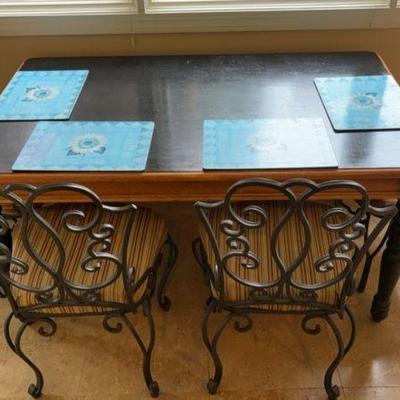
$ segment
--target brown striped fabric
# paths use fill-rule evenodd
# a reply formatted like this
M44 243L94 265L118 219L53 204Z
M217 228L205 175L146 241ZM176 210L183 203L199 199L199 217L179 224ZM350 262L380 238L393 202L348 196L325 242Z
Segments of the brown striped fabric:
M81 226L90 222L95 217L95 207L88 205L71 206L65 205L56 206L44 206L38 209L39 213L52 227L58 235L65 247L66 255L64 266L61 261L61 254L56 245L55 241L48 232L30 217L28 224L29 239L32 247L38 256L43 260L55 271L62 271L63 279L78 284L86 286L98 285L112 278L116 271L116 264L110 259L90 261L88 265L92 266L99 262L99 269L95 272L89 272L83 269L83 262L88 256L88 246L91 240L88 232L72 232L64 227L61 216L70 209L79 209L85 214L85 218L71 217L67 220L74 225ZM132 281L135 285L147 270L152 267L159 252L167 236L167 227L163 220L155 213L149 209L141 208L135 213L133 225L128 233L127 228L130 211L121 213L109 212L104 212L100 224L110 224L116 228L110 239L110 249L106 250L123 262L123 241L125 237L129 236L126 267L135 271ZM44 288L52 284L53 280L50 274L43 268L31 259L21 237L21 221L13 229L13 257L26 263L30 268L27 274L22 274L11 273L12 279L24 285L36 288ZM122 274L116 280L98 291L102 302L128 303ZM102 312L105 308L93 305L79 305L78 301L69 296L66 300L66 304L57 304L57 307L52 307L51 312L66 313ZM40 304L34 293L13 287L13 293L19 306L24 307ZM147 280L133 293L133 301L139 301L146 289ZM99 233L100 223L93 228L95 232ZM98 244L94 250L101 251ZM73 292L82 295L83 291L77 291Z
M250 269L243 266L243 257L231 257L226 264L227 269L239 278L248 282L266 284L278 280L282 274L272 255L271 237L274 228L287 210L287 202L260 202L259 205L266 211L267 221L263 227L255 229L244 229L244 235L250 243L250 250L257 255L261 263L258 267ZM328 255L329 248L339 239L338 233L324 228L321 222L321 217L332 205L328 204L309 203L303 208L310 224L312 236L310 248L306 257L294 271L291 278L295 283L314 285L330 281L336 277L344 270L346 264L342 261L333 261L335 268L326 272L319 272L315 266L316 259ZM303 305L276 304L273 302L265 304L256 304L252 296L252 288L235 280L223 271L224 298L221 292L212 287L212 292L215 297L228 302L253 302L253 307L276 311L304 311L308 307ZM278 237L276 249L285 269L292 264L301 251L305 241L305 230L298 216L292 216L285 224ZM221 230L221 221L231 218L224 206L208 212L208 216L211 226L216 238L221 258L230 251L227 241L228 236ZM343 280L324 289L315 290L318 302L329 305L337 305L343 284ZM204 227L200 225L200 236L206 252L209 265L216 266L216 256L213 251L210 239ZM243 210L247 203L234 204L234 209L239 215L244 216ZM292 287L290 292L295 296L301 295L302 290ZM276 293L276 288L265 289L265 293L269 296ZM329 220L330 224L340 222L338 216L333 216Z
M11 215L15 215L16 213L14 208L14 204L10 202L6 202L4 201L0 203L1 213L2 215L6 216Z

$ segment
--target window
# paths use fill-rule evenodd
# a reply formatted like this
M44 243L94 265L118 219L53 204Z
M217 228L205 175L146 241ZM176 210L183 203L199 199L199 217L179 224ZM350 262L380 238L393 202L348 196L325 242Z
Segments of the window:
M155 12L215 12L244 11L282 11L335 10L370 9L390 7L390 0L358 0L354 1L348 0L146 0L146 11Z
M400 0L12 0L0 0L0 35L86 34L183 32L222 31L291 30L312 29L349 29L394 28L400 27Z
M36 15L40 16L47 15L82 15L89 14L93 15L104 14L116 14L131 13L136 11L136 4L135 0L13 0L0 0L0 16L27 16Z

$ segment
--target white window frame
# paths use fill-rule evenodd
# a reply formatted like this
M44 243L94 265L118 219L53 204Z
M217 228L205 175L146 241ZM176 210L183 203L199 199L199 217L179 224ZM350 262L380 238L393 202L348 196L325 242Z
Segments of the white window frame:
M390 0L384 5L378 0L373 4L367 0L343 0L334 6L334 0L304 0L303 4L296 7L277 7L278 0L271 6L261 0L247 0L243 2L232 0L185 0L165 3L165 0L98 0L103 3L100 8L88 3L92 0L59 0L60 6L48 4L56 0L18 0L19 7L9 0L9 8L4 7L4 0L2 7L0 2L0 36L108 34L163 33L188 32L264 31L281 30L366 29L383 28L400 28L400 0ZM25 2L31 7L20 7ZM33 8L32 3L42 4ZM209 9L209 3L217 7Z
M391 0L292 0L197 0L144 0L146 13L183 13L206 12L231 12L238 11L242 12L261 11L279 12L280 11L290 12L299 11L324 11L329 10L333 11L342 10L351 10L355 9L360 10L365 9L369 10L390 8L391 4Z

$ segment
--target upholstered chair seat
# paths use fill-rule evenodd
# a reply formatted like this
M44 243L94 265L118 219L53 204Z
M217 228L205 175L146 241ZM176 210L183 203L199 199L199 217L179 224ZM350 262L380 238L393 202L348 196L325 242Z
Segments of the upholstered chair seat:
M126 257L126 269L132 269L133 285L137 285L137 289L132 293L132 299L136 304L140 301L147 287L147 279L140 280L149 268L153 266L160 251L167 237L167 228L165 223L154 211L144 208L138 208L131 229L126 233L129 216L128 212L116 213L105 212L99 224L111 224L114 228L113 233L109 240L110 245L108 252L122 258L123 250L124 235L129 234ZM111 261L107 260L101 265L100 260L95 260L85 268L83 262L88 256L89 243L92 239L87 232L72 232L65 227L61 218L72 206L64 205L41 206L38 210L42 218L49 222L58 235L65 247L66 257L63 273L64 279L86 286L95 285L104 282L111 277L115 270ZM44 288L51 284L52 278L39 264L33 261L23 243L21 235L21 221L18 221L12 232L13 246L12 252L13 257L31 266L26 274L19 274L11 272L12 279L25 286L39 288ZM55 266L59 261L59 255L54 246L54 240L46 229L30 218L28 226L30 242L36 253L51 266ZM124 286L123 276L121 274L117 280L98 292L98 301L112 304L114 303L127 304L128 300ZM110 311L113 307L108 307L96 305L82 306L74 304L74 299L67 297L66 301L70 300L71 305L40 307L36 311L54 313L86 313ZM41 302L36 293L23 290L14 286L12 290L19 307L39 306ZM91 205L81 205L78 209L84 213L86 222L92 220L96 211L95 207ZM88 268L98 269L97 273L88 273ZM83 223L76 218L74 223Z
M255 282L271 282L279 278L279 269L275 261L270 247L273 228L288 209L288 203L283 201L256 203L261 208L267 210L268 216L268 222L258 229L244 229L243 234L248 240L251 251L258 256L261 264L258 268L250 269L242 267L243 257L232 257L228 266L238 278ZM322 283L331 280L335 280L343 271L345 263L336 263L335 267L326 272L319 272L314 261L328 254L330 245L339 239L339 235L335 232L325 229L321 223L321 217L332 203L325 203L309 202L304 207L305 215L310 224L312 234L309 251L302 265L293 272L293 280L301 283L314 284ZM253 295L255 289L245 286L227 274L223 274L223 290L217 290L211 281L211 288L213 295L220 300L227 302L240 302L250 307L273 311L287 312L304 311L313 307L308 302L304 304L293 304L278 303L271 298L271 301L259 299ZM282 228L277 243L277 252L285 264L289 264L299 255L304 244L304 229L299 218L293 217ZM220 228L222 222L230 218L227 208L221 207L210 210L208 217L217 241L220 254L226 254L230 250L226 235ZM340 280L335 284L315 291L316 300L324 305L335 307L338 303L344 280ZM211 268L215 270L217 262L210 238L202 223L199 227L200 237L206 253L207 261ZM234 204L233 208L238 215L244 215L244 209L250 204L241 202ZM293 294L301 300L301 290L292 290ZM340 223L339 218L333 216L330 222ZM264 290L264 294L274 295L274 290Z

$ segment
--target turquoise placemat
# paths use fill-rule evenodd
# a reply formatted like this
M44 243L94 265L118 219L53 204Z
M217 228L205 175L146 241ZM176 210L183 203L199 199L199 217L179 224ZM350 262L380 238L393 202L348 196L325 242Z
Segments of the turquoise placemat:
M0 97L0 120L64 120L69 118L88 75L89 71L85 70L58 70L56 71L21 71L16 73L2 93Z
M241 120L205 120L203 128L203 168L207 170L246 169L308 168L337 167L337 161L322 119L299 118L291 119L263 119Z
M400 129L400 89L397 83L391 75L380 75L376 76L341 77L317 78L314 81L331 122L336 131Z
M144 121L92 122L73 122L42 122L38 123L12 167L13 171L144 171L150 147L155 122Z

